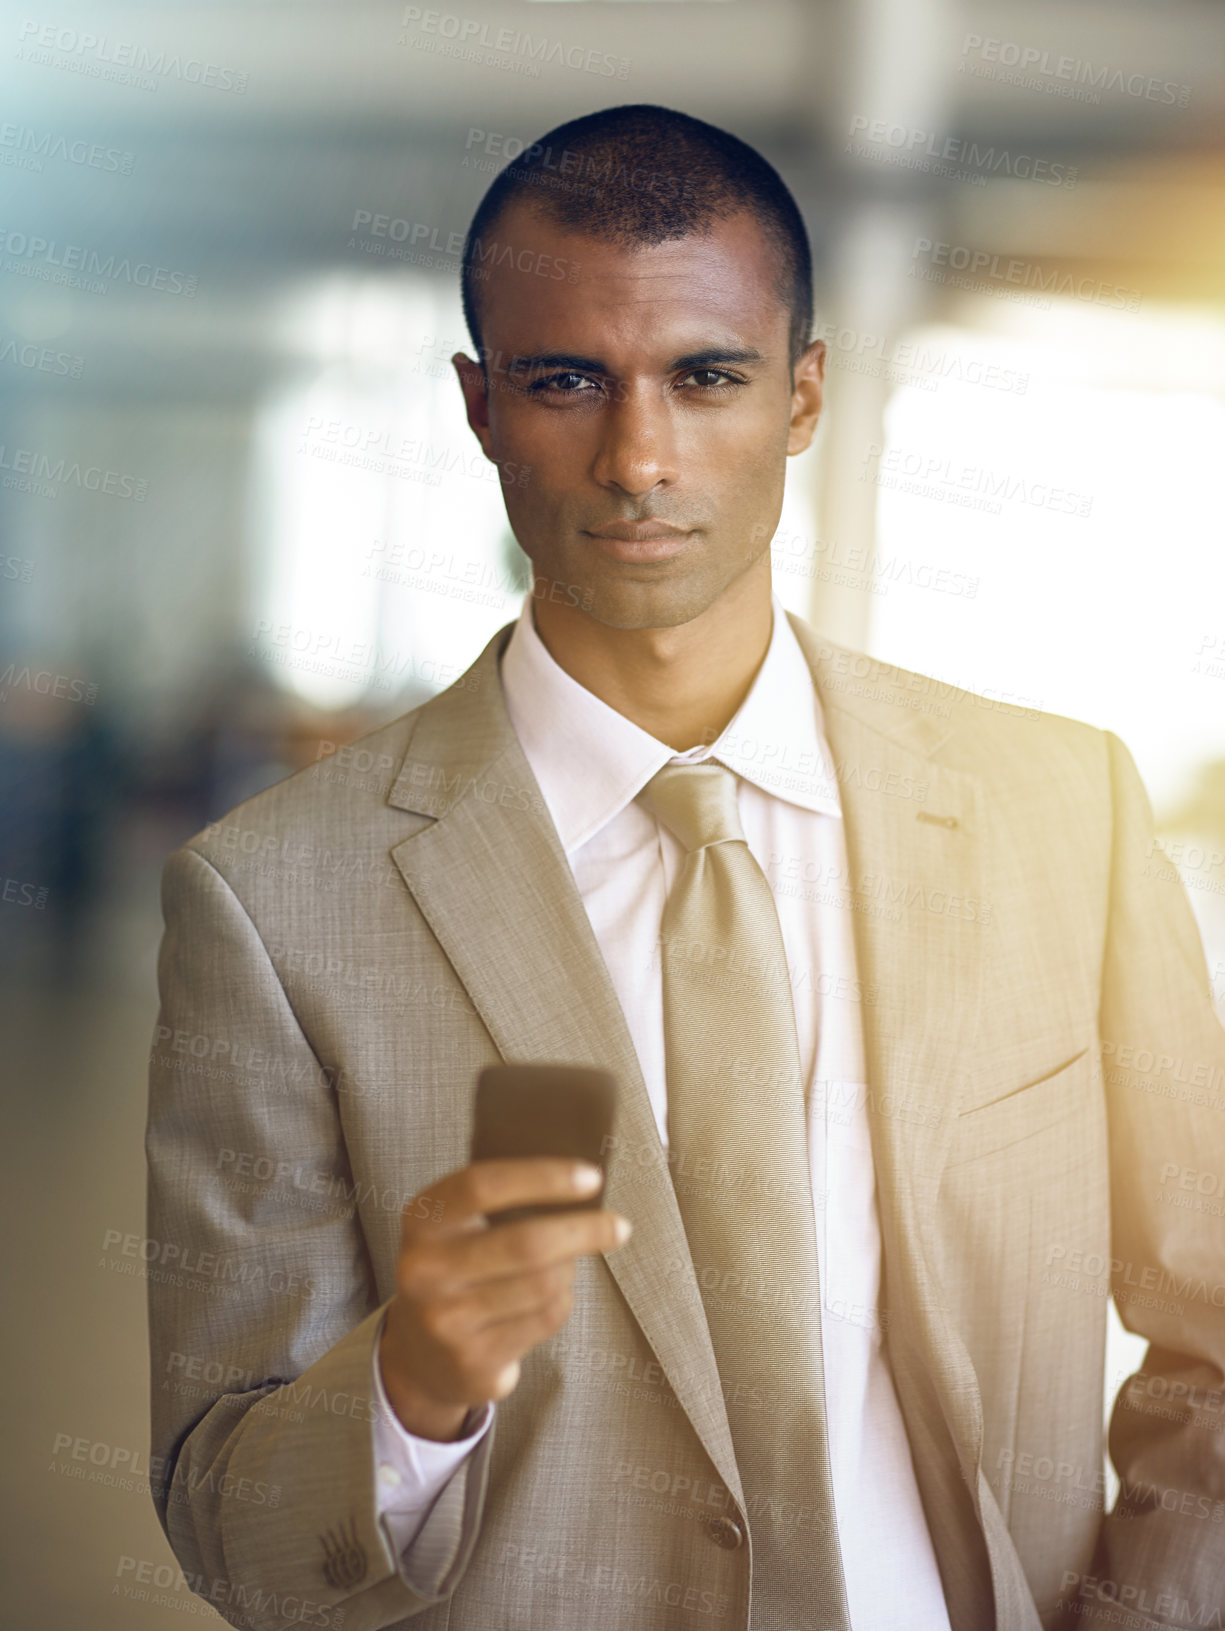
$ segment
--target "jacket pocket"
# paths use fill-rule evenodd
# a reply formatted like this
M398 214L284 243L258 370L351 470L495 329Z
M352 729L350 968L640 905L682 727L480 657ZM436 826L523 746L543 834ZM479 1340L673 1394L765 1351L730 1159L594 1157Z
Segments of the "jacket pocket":
M1048 1071L989 1100L963 1109L956 1118L947 1164L951 1167L972 1161L1056 1127L1091 1102L1087 1089L1093 1063L1092 1051L1087 1046Z
M1087 1046L1065 1061L1039 1076L994 1098L960 1111L958 1116L969 1116L991 1108L1043 1084L1076 1064L1088 1051Z

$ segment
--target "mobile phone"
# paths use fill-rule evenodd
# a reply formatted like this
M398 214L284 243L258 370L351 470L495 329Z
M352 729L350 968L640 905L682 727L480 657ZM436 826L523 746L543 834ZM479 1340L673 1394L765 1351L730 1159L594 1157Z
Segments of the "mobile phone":
M588 1161L603 1171L613 1124L617 1095L617 1080L608 1070L556 1063L526 1063L483 1067L477 1076L470 1158L474 1160L507 1157L557 1156ZM575 1209L595 1209L602 1205L604 1184L588 1198L505 1208L486 1215L491 1224Z

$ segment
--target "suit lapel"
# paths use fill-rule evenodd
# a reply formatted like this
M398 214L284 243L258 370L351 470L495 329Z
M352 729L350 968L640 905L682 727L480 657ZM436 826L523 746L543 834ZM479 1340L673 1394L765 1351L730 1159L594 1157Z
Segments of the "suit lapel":
M937 1387L963 1462L974 1469L982 1441L981 1401L972 1362L944 1310L940 1279L927 1253L942 1172L974 1054L982 990L982 793L977 777L940 766L930 758L949 734L941 718L905 705L914 695L879 682L886 666L867 664L881 673L855 678L866 660L824 641L801 619L790 619L813 672L839 782L852 887L860 908L853 913L858 973L865 999L862 1008L870 1125L882 1235L889 1344L904 1410L908 1406L903 1373L913 1363Z
M728 1489L743 1501L717 1369L679 1209L634 1045L563 849L504 704L496 663L514 625L499 630L464 677L422 707L389 803L436 818L391 850L395 863L505 1061L556 1061L610 1068L622 1085L615 1134L619 1145L658 1156L627 1171L610 1160L606 1204L631 1216L636 1228L629 1242L603 1258ZM693 1294L678 1297L674 1266L682 1263Z

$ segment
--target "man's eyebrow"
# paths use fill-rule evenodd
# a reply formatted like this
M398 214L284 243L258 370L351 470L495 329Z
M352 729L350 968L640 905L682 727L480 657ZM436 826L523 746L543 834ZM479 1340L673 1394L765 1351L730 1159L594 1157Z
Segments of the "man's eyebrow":
M765 355L753 348L721 346L688 353L673 359L665 367L666 373L683 369L689 371L726 364L762 363L766 361ZM511 370L542 369L570 369L583 372L606 374L610 372L606 364L600 359L572 353L549 352L530 354L515 354L510 363Z
M577 354L558 352L523 354L516 353L512 356L509 366L511 370L534 368L572 369L600 373L607 372L605 365L599 360Z
M710 367L721 364L737 364L766 362L765 356L754 348L717 347L687 354L673 360L667 371L682 369L691 370Z

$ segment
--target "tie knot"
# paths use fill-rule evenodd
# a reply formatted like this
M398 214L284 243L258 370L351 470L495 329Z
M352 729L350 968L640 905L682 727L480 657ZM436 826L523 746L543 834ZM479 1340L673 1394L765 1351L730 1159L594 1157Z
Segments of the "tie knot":
M745 841L738 810L735 772L712 760L693 763L667 764L656 773L637 796L637 801L669 829L688 853L727 840Z

